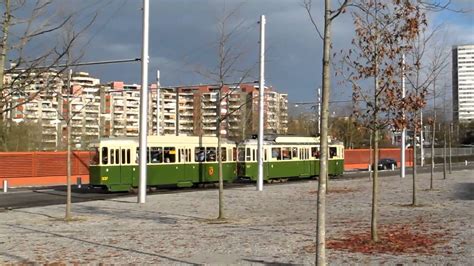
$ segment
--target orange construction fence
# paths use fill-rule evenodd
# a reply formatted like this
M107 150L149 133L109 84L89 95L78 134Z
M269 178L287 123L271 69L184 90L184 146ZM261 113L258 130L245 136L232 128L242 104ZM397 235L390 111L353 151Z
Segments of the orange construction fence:
M344 169L347 170L363 169L367 169L370 163L371 157L373 151L370 149L346 149L344 153ZM379 159L386 158L390 158L396 160L399 167L401 164L401 153L400 149L396 148L385 148L383 149L379 149ZM412 149L407 149L405 152L405 158L406 166L413 166L413 153Z
M50 185L61 185L66 184L67 170L67 152L61 151L59 152L0 152L0 180L7 179L9 187L33 186ZM71 156L73 181L76 182L76 178L80 176L83 183L89 183L88 169L90 157L89 152L85 151L74 151ZM3 181L0 185L3 187Z
M62 185L66 184L67 172L67 154L64 150L59 152L0 152L0 187L4 186L2 180L8 180L8 187L36 186L55 185ZM345 164L344 166L345 170L367 169L370 162L370 156L372 152L370 149L346 149L344 156ZM81 177L81 181L85 184L89 183L88 169L90 158L90 153L86 151L74 151L72 155L72 182L75 183L77 177ZM391 158L395 159L400 167L400 150L395 148L381 149L379 152L379 158ZM406 151L406 166L412 166L412 149Z

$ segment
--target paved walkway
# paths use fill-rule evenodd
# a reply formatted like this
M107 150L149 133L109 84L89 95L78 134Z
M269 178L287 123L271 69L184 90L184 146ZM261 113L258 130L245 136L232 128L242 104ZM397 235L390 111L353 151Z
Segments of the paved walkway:
M147 197L147 204L137 205L135 196L73 204L73 213L76 221L67 223L61 220L64 216L65 205L57 205L0 212L0 264L11 263L25 263L154 264L313 264L315 255L306 248L315 242L316 196L317 181L267 185L262 192L257 192L252 186L225 190L226 213L229 218L226 223L216 223L218 194L215 189L169 194L155 194ZM380 224L414 221L420 217L428 218L434 228L443 228L449 231L447 242L438 248L438 255L432 256L414 254L402 255L380 254L367 255L333 250L328 250L328 259L331 264L360 263L364 264L405 263L469 265L473 260L473 239L472 220L474 216L473 200L474 178L471 171L457 171L442 181L442 173L435 173L435 190L427 191L429 184L429 174L419 174L418 193L422 207L410 208L403 205L411 203L411 178L381 177ZM330 186L335 192L328 195L327 233L329 238L339 237L345 230L369 230L370 217L371 183L366 179L331 181Z

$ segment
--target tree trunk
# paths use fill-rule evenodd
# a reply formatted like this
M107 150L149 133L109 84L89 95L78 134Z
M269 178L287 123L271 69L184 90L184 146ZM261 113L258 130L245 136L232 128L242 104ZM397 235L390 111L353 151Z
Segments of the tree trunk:
M0 45L0 95L2 95L4 90L4 72L6 59L6 55L8 50L8 42L9 28L11 21L11 15L10 0L5 0L5 7L4 18L2 26L2 39ZM1 143L3 147L3 151L8 151L7 139L9 134L10 124L9 118L4 120L4 115L3 111L5 102L4 100L0 100L0 122L6 121L5 122L0 129L4 132L0 132L2 135L0 139Z
M433 82L433 93L434 97L433 101L434 111L432 128L431 151L431 165L430 184L431 191L434 187L433 183L433 179L435 163L435 148L434 150L436 136L435 132L436 126L436 78Z
M446 125L444 125L444 139L443 156L443 179L446 179L447 165L447 148L446 129Z
M331 22L331 0L325 0L325 7L323 48L323 52L322 95L321 121L320 130L320 173L318 181L317 212L317 236L316 265L326 265L326 255L325 251L326 247L325 238L325 222L326 190L328 170L328 128L329 108L330 86L330 68Z
M431 148L431 167L430 184L430 188L431 190L434 188L433 183L433 178L435 163L435 148L434 150L435 142L435 136L436 116L434 116L434 118L432 128Z
M371 225L371 240L377 243L378 239L377 225L378 207L378 159L379 161L378 137L379 133L377 127L373 132L373 166L374 164L372 183L373 181L372 196L372 202Z
M69 222L72 218L71 211L72 207L71 198L71 177L72 173L71 156L71 121L72 123L71 114L72 114L71 109L71 102L70 97L71 91L71 78L72 70L69 70L68 76L67 89L68 96L67 97L67 101L68 113L66 123L67 121L67 194L66 211L65 220Z
M378 239L377 225L378 207L378 162L379 158L378 143L379 139L378 110L379 103L378 102L378 94L379 90L378 77L378 67L377 40L374 49L375 50L373 63L374 65L374 104L375 106L373 114L373 128L374 126L373 135L373 169L373 177L372 200L371 227L371 240L377 243ZM376 32L376 38L378 41L378 36ZM374 29L377 31L379 29Z
M4 94L3 93L4 87L4 73L6 58L6 56L8 48L8 44L9 28L11 21L11 15L10 0L5 0L5 4L4 18L2 26L2 39L0 45L0 95ZM3 120L3 108L5 103L2 99L2 101L0 101L0 121Z
M450 123L449 128L448 134L449 140L448 139L449 143L449 174L452 174L452 127L453 127L452 123Z
M221 131L220 129L222 120L221 119L221 91L223 87L223 83L222 82L218 92L217 99L217 126L216 130L217 138L218 145L216 153L218 158L218 167L219 189L219 196L218 194L219 202L219 210L217 219L221 220L225 219L224 212L224 208L223 189L224 191L223 184L222 162L221 149Z

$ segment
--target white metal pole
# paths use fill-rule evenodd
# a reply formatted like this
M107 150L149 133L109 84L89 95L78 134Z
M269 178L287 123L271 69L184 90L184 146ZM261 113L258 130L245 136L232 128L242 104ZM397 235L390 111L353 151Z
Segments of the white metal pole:
M263 151L264 129L264 92L265 88L264 73L264 60L265 38L265 16L261 14L260 25L260 69L259 92L259 118L258 141L258 151L257 155L258 163L258 178L257 191L263 191Z
M147 164L147 121L148 89L148 36L149 28L148 30L149 10L149 0L143 0L143 32L142 55L142 79L140 97L140 118L139 123L140 125L139 136L139 188L138 203L145 203L146 194Z
M420 113L420 124L421 122L420 131L420 152L421 160L420 164L422 168L424 165L425 158L424 151L424 138L423 121L423 110L421 110Z
M3 180L3 191L5 194L8 190L8 182L5 178L5 180Z
M161 127L160 126L161 119L160 118L160 97L161 99L160 90L160 71L158 70L157 69L156 78L157 91L156 96L156 135L159 136Z
M406 133L406 129L407 128L403 127L401 137L401 159L400 176L401 178L405 178L405 164L406 162L405 157L406 143L405 145ZM405 98L405 66L404 68L405 62L405 56L406 55L402 54L402 97ZM405 113L403 109L403 117L405 117Z

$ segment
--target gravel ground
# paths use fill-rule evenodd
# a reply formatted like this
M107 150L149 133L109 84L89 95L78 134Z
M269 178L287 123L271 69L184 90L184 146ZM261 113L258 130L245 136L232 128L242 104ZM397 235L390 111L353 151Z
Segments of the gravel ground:
M217 223L214 219L217 215L217 191L213 189L179 193L148 195L146 204L136 204L136 196L114 199L73 204L73 213L76 220L68 223L62 221L65 211L65 205L29 208L0 212L0 264L36 263L97 264L220 264L314 264L315 255L306 248L314 243L315 231L316 181L306 181L267 185L262 192L257 192L253 186L225 190L226 213L228 220L224 223ZM471 171L456 171L444 181L440 172L435 175L435 190L429 191L429 174L419 174L418 193L420 207L407 207L411 202L411 178L402 179L394 176L381 178L380 224L413 222L423 216L431 229L448 231L447 241L436 248L436 255L404 254L363 254L344 251L327 250L329 264L431 264L472 265L474 244L472 227L474 191L474 178ZM332 181L329 188L335 190L327 196L327 238L337 238L343 236L343 232L350 230L369 230L370 218L371 183L366 179Z

